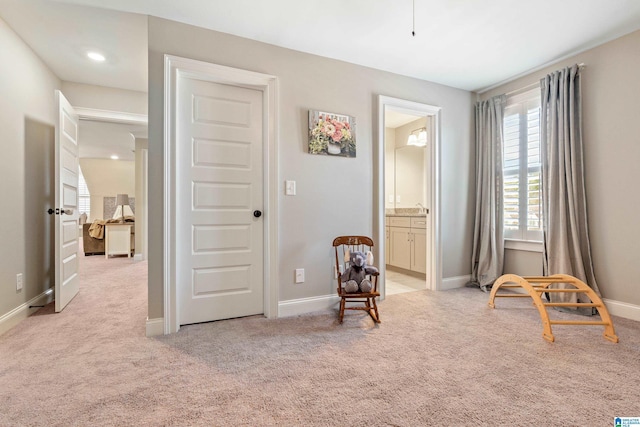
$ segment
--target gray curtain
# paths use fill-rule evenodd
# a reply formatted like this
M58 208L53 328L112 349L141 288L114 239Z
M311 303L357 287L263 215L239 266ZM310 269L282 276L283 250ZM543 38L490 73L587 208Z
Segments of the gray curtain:
M580 69L579 65L574 65L548 75L541 80L541 112L542 198L544 233L543 271L545 275L564 273L577 277L586 283L599 294L593 269L589 239L584 178ZM575 293L550 293L553 302L576 302L576 300L589 301L582 293L579 299Z
M483 291L503 273L504 253L503 226L503 196L502 191L503 174L502 170L503 120L506 96L502 95L476 104L475 110L476 138L476 202L472 262L472 282L480 287Z

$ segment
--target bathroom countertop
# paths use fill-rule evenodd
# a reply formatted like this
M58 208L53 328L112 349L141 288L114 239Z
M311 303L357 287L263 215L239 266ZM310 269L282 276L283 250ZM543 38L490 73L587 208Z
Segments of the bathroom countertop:
M415 212L416 213L410 212L400 212L390 213L389 212L385 213L386 218L387 217L421 217L425 218L427 214L423 213L419 213Z

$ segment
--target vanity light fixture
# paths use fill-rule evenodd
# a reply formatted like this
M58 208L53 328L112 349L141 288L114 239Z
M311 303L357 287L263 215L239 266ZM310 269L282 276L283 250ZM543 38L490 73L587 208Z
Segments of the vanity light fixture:
M115 155L111 155L110 158L113 160L118 160L119 158L118 156L114 154Z
M410 134L407 141L407 145L422 147L425 147L427 143L427 134L425 127L413 130Z
M87 53L87 56L91 59L97 62L102 62L106 60L105 56L99 53L94 51L91 51Z

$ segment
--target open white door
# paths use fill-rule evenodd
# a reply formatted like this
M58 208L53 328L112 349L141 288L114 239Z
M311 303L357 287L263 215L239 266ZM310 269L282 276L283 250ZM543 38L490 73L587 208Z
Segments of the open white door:
M78 184L79 169L78 154L78 117L73 108L60 91L56 91L56 102L58 110L58 119L56 124L55 141L55 211L50 210L49 214L54 214L55 218L55 311L60 313L79 291L78 262Z

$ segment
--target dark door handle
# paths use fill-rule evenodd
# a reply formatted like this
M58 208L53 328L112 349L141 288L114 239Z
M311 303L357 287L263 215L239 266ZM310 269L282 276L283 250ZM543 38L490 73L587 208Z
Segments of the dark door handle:
M254 217L259 218L262 214L263 213L259 210L255 210L253 213Z
M50 215L54 214L58 215L62 215L66 214L69 215L73 215L73 209L64 209L56 208L55 210L51 208L50 207L47 211L48 214Z

